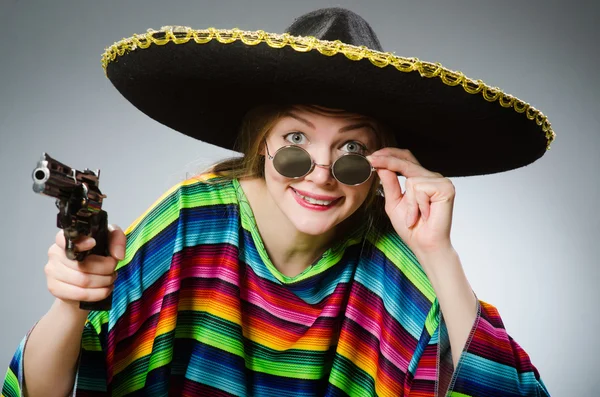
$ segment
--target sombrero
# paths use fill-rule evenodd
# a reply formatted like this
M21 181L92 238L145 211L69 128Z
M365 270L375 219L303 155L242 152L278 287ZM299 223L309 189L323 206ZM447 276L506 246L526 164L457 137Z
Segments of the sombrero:
M102 60L106 75L121 94L137 108L155 120L181 133L221 147L234 150L240 123L247 111L261 103L312 104L359 113L373 117L386 124L395 135L399 146L411 150L424 167L450 177L496 173L528 165L541 157L548 149L555 136L547 117L529 104L494 87L434 63L399 56L383 51L375 33L365 20L351 11L339 8L328 8L314 11L297 18L284 34L211 28L198 30L180 26L170 26L120 40L105 50Z

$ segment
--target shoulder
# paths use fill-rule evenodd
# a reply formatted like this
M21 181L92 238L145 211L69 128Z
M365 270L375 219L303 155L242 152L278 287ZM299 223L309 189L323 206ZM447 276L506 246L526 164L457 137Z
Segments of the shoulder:
M205 219L215 218L206 214L219 212L221 209L238 205L235 181L211 173L198 175L181 182L167 190L136 219L130 225L125 231L126 239L126 258L118 264L118 269L124 266L132 259L136 252L153 241L159 240L163 243L168 240L177 239L177 233L188 224L197 224L199 220L204 220L202 224L206 225ZM166 236L171 236L167 240Z
M393 259L404 257L408 258L412 261L417 262L416 258L408 246L396 232L388 216L385 211L383 197L376 197L376 201L373 205L373 209L366 220L367 226L366 237L367 241L379 251L384 256Z
M177 215L181 209L220 204L236 203L236 194L233 181L214 174L208 173L198 175L181 182L167 190L134 221L131 224L125 232L127 236L143 224L151 221L154 217L159 216Z

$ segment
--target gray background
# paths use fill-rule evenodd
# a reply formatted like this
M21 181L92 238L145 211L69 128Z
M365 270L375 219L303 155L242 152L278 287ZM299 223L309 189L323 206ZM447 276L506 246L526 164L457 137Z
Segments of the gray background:
M172 132L133 109L103 75L99 58L105 47L124 37L163 25L255 29L280 32L299 14L324 6L343 5L363 15L375 28L386 50L444 64L500 88L530 103L547 114L558 136L550 152L532 166L498 175L453 180L457 188L453 240L477 296L498 307L508 331L530 355L553 396L592 396L600 386L597 367L599 318L597 314L599 269L595 262L600 253L599 179L597 173L600 167L598 48L599 29L594 24L600 18L597 2L493 1L314 1L126 1L0 0L0 202L2 225L0 279L0 363L7 365L23 334L51 305L43 268L56 231L54 201L32 194L30 174L42 151L77 168L101 168L101 189L109 196L104 203L111 222L126 227L168 187L229 153Z

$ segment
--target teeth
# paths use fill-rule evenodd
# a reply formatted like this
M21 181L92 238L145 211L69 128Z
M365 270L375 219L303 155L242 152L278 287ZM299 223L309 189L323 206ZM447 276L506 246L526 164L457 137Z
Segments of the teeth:
M317 200L310 197L300 195L300 194L296 192L296 193L306 201L311 204L324 205L324 206L329 205L333 202L331 201Z
M328 201L318 200L308 197L304 196L301 196L304 200L312 204L324 205L328 205L331 204L332 201Z

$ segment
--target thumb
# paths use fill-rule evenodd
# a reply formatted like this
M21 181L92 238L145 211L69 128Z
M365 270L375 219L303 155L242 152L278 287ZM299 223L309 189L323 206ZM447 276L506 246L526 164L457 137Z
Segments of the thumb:
M109 251L111 255L117 260L121 260L125 258L125 253L126 237L124 233L121 228L117 225L112 225L108 225L109 234L108 238L109 244Z
M403 194L398 177L395 172L385 169L378 169L377 172L382 184L384 191L384 195L386 199L386 202L395 204L393 206L403 198Z

